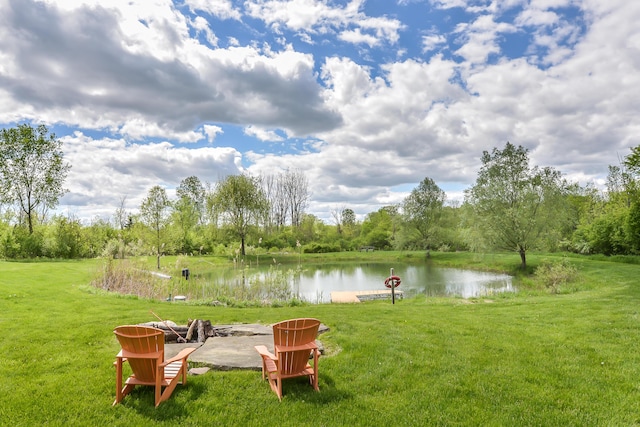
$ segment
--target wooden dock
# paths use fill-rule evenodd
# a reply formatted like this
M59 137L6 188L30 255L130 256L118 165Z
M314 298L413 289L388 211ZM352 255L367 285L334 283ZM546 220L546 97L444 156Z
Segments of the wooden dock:
M358 303L364 301L380 299L391 299L391 289L385 289L383 290L348 291L337 291L331 292L331 303ZM395 289L395 299L402 299L403 295L402 291Z

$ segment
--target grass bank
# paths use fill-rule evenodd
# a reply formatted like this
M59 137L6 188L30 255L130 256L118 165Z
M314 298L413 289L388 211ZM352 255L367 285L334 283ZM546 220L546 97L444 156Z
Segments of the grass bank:
M330 426L339 425L548 425L632 425L640 423L640 357L636 350L640 334L638 310L640 300L639 265L584 258L570 258L580 275L573 291L554 295L533 287L518 294L489 299L419 298L398 301L395 305L382 301L350 305L309 305L294 307L270 307L238 308L177 304L104 293L88 286L98 267L97 261L9 263L0 261L0 418L3 424L15 426L50 425L252 425ZM214 371L190 379L186 387L178 387L171 399L155 410L151 390L136 391L116 408L111 406L115 393L115 374L112 363L119 348L111 330L117 325L154 320L148 310L183 324L190 318L210 319L212 323L255 322L266 324L293 317L317 317L332 330L321 337L330 354L320 359L320 393L314 393L304 380L287 382L283 402L279 402L257 371ZM520 260L514 255L435 254L431 258L437 264L515 272ZM372 253L351 255L363 259L424 256L420 253ZM532 267L553 255L531 255L529 260ZM325 258L302 255L303 262Z

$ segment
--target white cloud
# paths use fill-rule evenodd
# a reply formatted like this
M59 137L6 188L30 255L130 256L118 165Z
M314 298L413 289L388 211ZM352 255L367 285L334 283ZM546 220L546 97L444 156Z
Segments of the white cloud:
M522 11L518 16L515 21L516 25L527 26L551 26L556 24L559 20L559 16L554 12L546 10L530 8Z
M423 50L422 48L423 53L427 53L436 50L442 46L446 43L446 37L441 34L430 34L422 37L422 42Z
M7 122L19 117L35 117L47 123L63 122L87 128L117 129L129 138L166 137L185 142L197 141L198 135L192 130L204 121L281 127L293 134L304 134L338 125L340 117L324 107L320 87L314 77L312 56L290 50L263 52L255 47L231 47L227 49L212 49L190 38L186 19L175 10L170 2L158 2L140 10L138 2L114 2L109 10L99 6L62 10L52 6L44 8L30 0L26 0L13 6L0 6L0 50L8 65L2 67L0 97L9 100L5 106L17 103L17 108L0 108L0 121Z
M463 58L470 64L485 64L490 54L500 54L501 52L497 39L502 34L514 32L518 30L512 25L507 23L495 22L493 15L481 15L476 20L469 24L459 24L455 32L459 33L464 44L455 53Z
M405 27L398 20L385 17L370 17L363 13L365 0L352 0L343 7L333 6L327 1L315 0L267 0L245 2L245 7L248 15L261 20L278 32L281 25L300 34L324 34L337 31L341 40L355 44L366 44L372 47L385 43L395 44L398 40L400 30ZM304 40L309 41L310 37Z
M344 41L354 44L366 44L371 47L378 45L379 41L376 37L367 34L363 34L360 29L354 29L356 30L344 31L339 34L339 38Z
M112 215L122 198L126 196L127 210L136 211L149 189L155 185L161 185L169 189L177 187L182 179L193 175L197 176L204 182L215 182L222 176L239 173L241 162L241 154L233 148L224 147L186 148L176 148L167 142L148 144L131 144L122 139L103 139L95 140L77 131L76 134L61 138L66 161L72 165L66 185L70 191L61 200L59 209L71 211L81 217L89 218L97 214L105 217Z
M502 146L507 141L530 148L534 164L557 167L572 178L601 182L607 164L613 164L633 146L638 145L640 107L636 99L640 86L640 3L621 0L546 1L431 1L436 8L460 7L474 17L448 34L429 29L403 27L403 17L367 17L363 1L348 2L251 0L233 8L231 2L188 2L200 16L187 16L184 7L165 1L66 2L0 2L0 122L7 123L28 119L106 133L109 137L92 139L79 132L65 138L65 152L73 167L67 185L72 191L62 200L66 208L110 214L125 194L132 210L153 184L172 188L190 174L212 182L247 165L249 171L267 173L294 167L306 171L312 190L311 212L318 215L341 203L363 214L402 200L404 189L428 176L452 189L454 196L475 180L482 151ZM533 42L524 56L512 59L500 51L503 40L516 32ZM257 145L244 153L220 144L235 135L246 140L283 142ZM336 49L338 34L349 34L356 48ZM557 6L571 6L584 16L574 20ZM300 140L286 141L292 136L310 136L294 155L291 145L301 146ZM177 145L206 139L217 146ZM411 45L398 37L406 31L416 43ZM201 44L192 34L196 30L209 41ZM227 20L218 28L211 16ZM245 23L262 20L250 30ZM233 24L236 33L221 30ZM360 47L360 56L346 54ZM230 47L216 47L224 39Z
M252 136L262 141L273 141L275 142L284 140L284 138L277 134L275 131L262 128L253 125L245 128L243 132L247 135Z
M170 126L162 126L157 123L152 121L148 121L141 117L126 120L119 129L119 133L135 140L142 140L148 137L157 138L164 138L168 140L173 140L181 142L196 142L202 139L202 134L194 131L189 131L181 132Z
M219 134L223 134L224 133L222 128L218 126L210 125L205 125L203 126L204 134L206 135L208 142L212 143Z
M191 26L200 32L205 34L206 39L211 46L218 46L218 39L211 29L207 20L202 17L198 16L190 22Z
M242 16L240 11L238 9L234 8L231 0L217 0L213 1L209 0L184 0L186 5L193 11L203 11L222 19L231 19L240 20Z

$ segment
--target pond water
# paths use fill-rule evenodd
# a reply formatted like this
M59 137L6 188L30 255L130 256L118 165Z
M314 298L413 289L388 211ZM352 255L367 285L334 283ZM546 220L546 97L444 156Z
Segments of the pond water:
M394 275L399 276L403 282L397 289L403 292L405 298L421 295L432 296L456 296L465 298L481 296L504 292L514 292L515 288L509 275L452 268L434 267L430 263L412 264L397 263L393 264L381 263L336 263L338 264L306 265L291 275L291 290L303 300L313 303L331 303L331 291L363 291L387 289L383 283L390 274L390 267L394 267ZM246 273L246 279L251 283L252 275L263 276L266 270L254 269Z

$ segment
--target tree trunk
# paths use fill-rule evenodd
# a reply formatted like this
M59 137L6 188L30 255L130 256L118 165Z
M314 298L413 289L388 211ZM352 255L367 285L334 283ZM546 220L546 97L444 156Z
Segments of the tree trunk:
M526 253L525 249L521 247L519 250L519 252L521 260L521 268L523 271L526 270Z
M204 322L202 320L198 320L197 329L198 336L198 340L196 341L203 343L206 341L205 326Z

